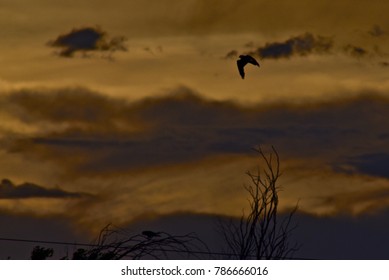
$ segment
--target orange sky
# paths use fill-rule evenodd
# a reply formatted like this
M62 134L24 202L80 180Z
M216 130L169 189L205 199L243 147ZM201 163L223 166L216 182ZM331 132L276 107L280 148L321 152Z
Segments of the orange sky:
M124 225L143 215L188 212L239 216L245 203L243 185L247 182L246 171L255 168L256 162L252 147L259 144L267 149L273 144L279 152L283 171L281 208L291 207L298 201L301 212L324 215L375 213L387 207L389 183L389 136L387 130L389 115L389 21L387 15L388 3L380 1L281 1L225 0L79 1L1 1L0 79L0 140L0 177L11 180L16 186L28 182L41 186L43 192L54 188L65 192L55 197L34 195L30 193L0 199L0 209L9 215L55 216L69 218L75 225L96 231L109 222ZM73 57L60 57L60 49L49 45L59 36L84 27L105 31L107 40L123 35L127 51L108 52L97 49L86 52L75 50ZM237 54L250 53L259 60L261 67L247 66L245 80L241 79L236 68ZM289 53L275 54L275 46L285 49L292 48ZM323 42L328 42L328 49L323 49ZM84 194L75 197L64 193ZM273 54L265 57L265 50Z

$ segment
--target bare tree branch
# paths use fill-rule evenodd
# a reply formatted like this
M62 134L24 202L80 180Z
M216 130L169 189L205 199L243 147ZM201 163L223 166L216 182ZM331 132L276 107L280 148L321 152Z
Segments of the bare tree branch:
M223 235L230 252L240 259L282 259L290 257L298 248L297 244L291 245L289 238L292 232L296 228L291 225L292 218L297 209L297 205L287 217L280 221L278 211L279 199L278 195L279 189L278 184L278 180L281 175L280 168L280 159L277 150L272 145L272 150L268 156L259 146L253 150L259 155L259 165L255 174L249 171L245 174L249 176L251 184L244 187L248 194L249 213L247 215L243 214L238 224L231 221L227 224L222 224L222 229Z
M174 235L164 232L159 232L153 236L142 234L138 234L129 236L124 232L119 229L115 229L112 225L108 225L101 230L96 245L92 248L87 250L82 248L78 249L73 255L73 259L145 259L161 259L178 258L178 256L182 256L186 258L200 258L199 252L209 252L208 246L193 233L182 235Z

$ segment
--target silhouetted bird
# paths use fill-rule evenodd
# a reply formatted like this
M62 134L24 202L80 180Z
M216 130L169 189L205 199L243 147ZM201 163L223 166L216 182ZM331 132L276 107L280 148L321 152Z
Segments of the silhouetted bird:
M148 231L148 230L146 231L142 231L142 234L146 236L147 238L151 239L151 238L160 236L160 233L158 232Z
M259 64L252 56L248 55L240 55L238 61L237 59L237 64L239 72L243 80L245 76L244 67L247 63L250 63L254 65L259 67L260 66Z

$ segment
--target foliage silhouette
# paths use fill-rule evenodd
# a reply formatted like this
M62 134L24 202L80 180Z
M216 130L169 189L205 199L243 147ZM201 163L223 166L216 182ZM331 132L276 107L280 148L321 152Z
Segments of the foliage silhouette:
M31 260L45 260L53 256L54 250L51 248L46 248L38 246L35 246L33 249L32 253L31 251Z

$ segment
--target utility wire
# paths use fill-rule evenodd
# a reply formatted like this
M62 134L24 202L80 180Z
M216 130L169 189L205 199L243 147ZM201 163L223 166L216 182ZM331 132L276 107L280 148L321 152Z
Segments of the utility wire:
M42 240L24 239L12 238L0 237L0 241L16 242L33 243L47 244L62 245L83 246L86 247L98 247L102 245L86 243L72 242L52 241ZM167 249L155 248L152 250L159 251L167 252L184 253L188 253L197 254L221 256L237 257L239 255L230 253L216 252L196 251L186 250L186 251L171 249ZM303 258L290 258L288 259L299 260L307 260L309 259ZM117 246L113 246L107 245L105 246L108 247L118 248ZM256 256L248 256L253 258ZM118 247L120 248L124 248L126 247Z
M0 237L0 241L18 242L33 243L49 244L62 245L66 245L95 247L99 247L101 245L96 244L84 243L72 242L50 241L42 240L22 239L12 238L8 238ZM216 252L196 251L192 251L188 250L184 252L187 253L199 254L212 255L216 255L233 256L237 256L234 254L224 253L220 252ZM183 253L184 251L181 250L169 249L154 248L153 250L158 251ZM106 247L112 247L117 248L119 247L115 246L106 245ZM121 246L120 246L119 248L125 248Z
M100 245L94 244L85 243L71 242L52 241L40 240L24 239L10 238L6 238L0 237L0 241L20 242L31 243L53 244L60 245L66 245L83 246L96 247Z

